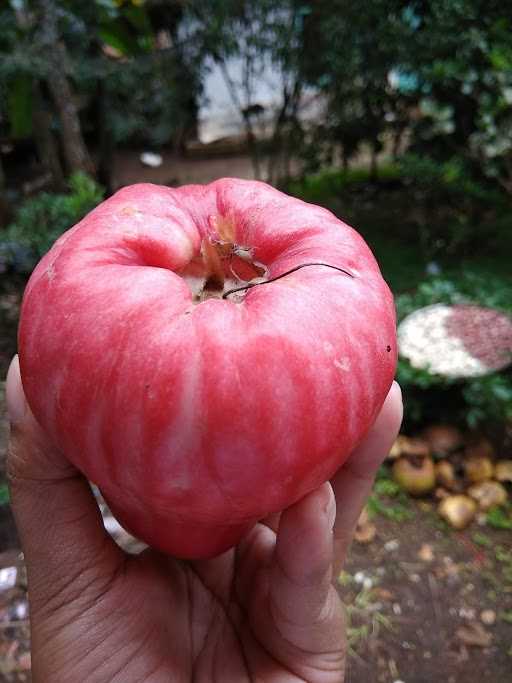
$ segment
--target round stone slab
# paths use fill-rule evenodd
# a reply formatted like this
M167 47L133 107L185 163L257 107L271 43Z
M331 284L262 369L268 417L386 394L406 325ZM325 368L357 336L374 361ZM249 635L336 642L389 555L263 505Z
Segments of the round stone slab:
M404 319L398 328L398 346L400 355L408 359L412 366L428 370L431 373L453 378L458 378L482 376L503 368L512 362L512 319L497 310L473 305L457 305L435 304L415 311Z

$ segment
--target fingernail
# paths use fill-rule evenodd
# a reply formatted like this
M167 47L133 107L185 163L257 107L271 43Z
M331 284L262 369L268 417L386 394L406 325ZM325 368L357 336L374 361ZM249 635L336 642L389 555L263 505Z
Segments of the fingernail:
M19 358L16 354L11 362L7 375L6 386L6 400L8 413L11 423L17 424L23 421L27 412L28 407L22 385L19 366Z
M402 390L400 385L395 379L392 384L395 390L399 392L400 398L402 395Z
M330 484L328 484L329 488L329 498L327 503L325 507L325 513L327 520L329 529L333 530L335 522L336 516L336 504L334 494L332 488Z

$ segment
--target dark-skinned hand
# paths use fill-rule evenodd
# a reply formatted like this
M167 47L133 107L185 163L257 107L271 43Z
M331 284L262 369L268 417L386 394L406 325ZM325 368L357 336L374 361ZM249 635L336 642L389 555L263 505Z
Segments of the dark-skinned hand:
M360 511L369 495L376 471L397 436L402 414L400 390L395 383L371 432L332 479L283 512L256 525L237 546L212 560L184 562L149 549L136 556L124 553L105 531L95 498L87 481L49 441L30 412L24 396L16 356L8 373L7 399L12 428L8 461L12 505L27 565L32 639L32 674L34 683L244 683L340 683L344 676L346 648L344 611L334 583L346 557Z

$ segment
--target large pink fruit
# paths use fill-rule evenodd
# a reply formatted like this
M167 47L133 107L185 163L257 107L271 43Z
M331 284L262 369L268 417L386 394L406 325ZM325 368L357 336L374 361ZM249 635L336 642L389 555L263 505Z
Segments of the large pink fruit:
M391 386L396 360L394 301L371 253L360 236L325 209L304 203L259 182L223 179L208 185L173 189L145 184L124 188L61 237L33 272L24 297L19 335L22 377L28 401L40 423L70 460L100 488L123 525L152 546L182 557L212 556L233 545L250 526L271 512L280 511L332 476L372 424ZM256 286L230 294L225 293L249 281Z

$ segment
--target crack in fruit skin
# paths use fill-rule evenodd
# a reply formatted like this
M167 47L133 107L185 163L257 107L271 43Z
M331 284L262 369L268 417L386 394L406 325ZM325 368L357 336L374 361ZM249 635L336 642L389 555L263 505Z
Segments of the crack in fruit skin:
M230 295L234 293L243 291L259 285L267 284L276 281L305 267L318 266L322 266L332 268L341 272L350 277L354 277L354 275L344 269L324 263L303 263L279 275L272 278L266 279L256 282L249 282L245 285L227 291L223 293L222 298L225 299Z
M388 392L396 367L395 316L393 298L369 249L360 236L325 209L294 199L263 183L225 178L206 186L187 186L177 189L145 184L123 188L60 238L35 269L24 294L19 333L20 364L26 396L37 419L70 461L101 489L121 523L150 545L180 557L212 557L236 543L251 524L273 512L282 510L331 477L371 426ZM196 302L207 276L202 247L205 240L215 248L205 256L218 279L216 296ZM245 287L242 301L220 296L238 284L229 267L248 285L255 274L271 285Z

